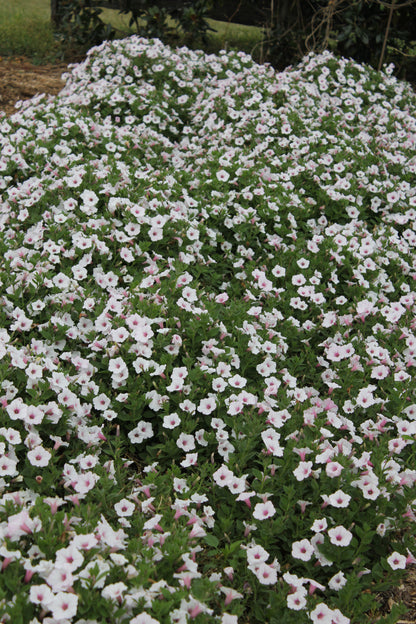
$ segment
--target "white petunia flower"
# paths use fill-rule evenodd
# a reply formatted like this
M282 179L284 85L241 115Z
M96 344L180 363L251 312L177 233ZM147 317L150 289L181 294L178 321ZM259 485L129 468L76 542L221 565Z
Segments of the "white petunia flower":
M328 530L328 535L330 539L331 543L337 546L345 547L349 545L354 535L347 529L341 525L340 526L334 527Z
M405 569L406 567L406 557L398 552L394 551L387 559L387 561L390 566L393 570L401 569Z
M271 501L267 501L263 503L257 503L254 508L253 515L254 518L260 520L265 520L275 515L276 511L275 507Z

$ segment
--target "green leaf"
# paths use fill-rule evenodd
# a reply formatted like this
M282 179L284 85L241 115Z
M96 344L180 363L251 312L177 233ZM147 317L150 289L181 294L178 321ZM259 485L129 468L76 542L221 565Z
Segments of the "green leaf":
M219 540L215 535L211 534L207 534L204 538L204 540L207 544L208 545L214 548L217 548L219 544Z

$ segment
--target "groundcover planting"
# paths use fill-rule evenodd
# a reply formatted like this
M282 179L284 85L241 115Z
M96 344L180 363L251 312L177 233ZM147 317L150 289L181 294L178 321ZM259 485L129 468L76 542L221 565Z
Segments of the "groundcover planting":
M134 37L92 49L84 63L71 67L64 90L55 98L37 97L0 122L0 249L2 258L0 278L0 621L25 624L180 623L262 624L371 622L377 615L377 592L398 583L414 560L416 389L416 281L415 97L409 86L393 78L389 67L382 74L328 53L307 56L299 66L279 73L239 52L210 56L183 48L174 51L159 42ZM398 607L384 621L397 621Z

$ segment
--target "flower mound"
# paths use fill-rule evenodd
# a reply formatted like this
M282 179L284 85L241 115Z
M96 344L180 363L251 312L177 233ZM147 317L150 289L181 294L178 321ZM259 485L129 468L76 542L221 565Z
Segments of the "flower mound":
M396 583L414 561L416 390L416 255L416 100L409 86L394 79L388 67L382 74L328 53L306 57L299 66L279 73L239 52L212 56L134 37L92 49L84 62L69 69L64 90L55 98L37 97L0 124L0 288L0 615L3 622L96 624L106 621L131 624L243 623L364 622L376 608L376 591Z

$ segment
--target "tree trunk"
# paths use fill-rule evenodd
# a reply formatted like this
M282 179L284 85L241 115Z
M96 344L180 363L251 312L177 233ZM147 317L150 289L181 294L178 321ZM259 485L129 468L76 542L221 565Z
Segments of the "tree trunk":
M58 24L58 10L59 0L51 0L50 4L51 10L51 20L53 25L57 26Z

